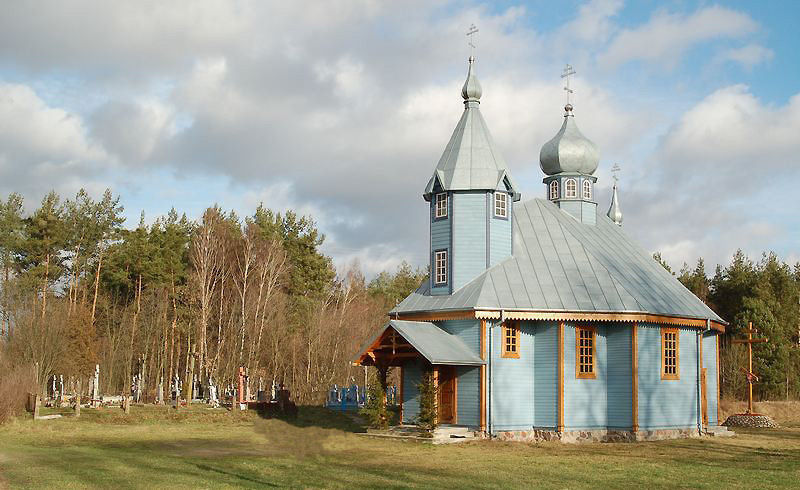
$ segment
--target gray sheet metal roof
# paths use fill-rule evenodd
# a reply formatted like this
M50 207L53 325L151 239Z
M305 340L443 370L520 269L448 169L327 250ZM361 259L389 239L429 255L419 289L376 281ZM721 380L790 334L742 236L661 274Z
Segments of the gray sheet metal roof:
M391 320L359 351L359 358L368 347L374 343L389 327L393 328L423 356L432 364L457 365L481 365L486 363L479 356L472 352L460 338L445 331L434 324L429 322Z
M592 312L636 312L705 319L726 323L661 266L644 250L627 237L619 226L598 210L596 225L582 224L550 202L542 199L534 199L514 207L514 256L492 267L450 296L429 296L427 284L410 295L394 309L393 313L424 311L476 309L512 309L546 311Z
M496 146L479 108L481 91L470 62L470 67L468 77L463 89L465 109L437 165L436 169L425 190L426 198L433 192L437 180L444 191L470 190L489 190L504 189L503 180L507 178L516 199L518 195L517 188L510 175L505 161Z

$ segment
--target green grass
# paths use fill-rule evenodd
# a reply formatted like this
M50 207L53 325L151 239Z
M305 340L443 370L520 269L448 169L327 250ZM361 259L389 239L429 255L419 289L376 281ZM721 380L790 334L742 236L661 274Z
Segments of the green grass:
M134 406L127 417L119 409L83 410L80 420L69 417L47 421L18 420L0 428L0 487L119 488L144 488L157 486L214 488L223 487L425 487L450 488L521 487L553 488L600 487L668 487L759 488L796 486L800 475L800 427L767 431L741 430L736 438L675 440L648 443L565 445L553 442L534 445L485 441L446 446L371 438L353 433L361 429L346 416L315 407L302 407L297 421L263 420L253 413L240 413L198 408L176 411L166 408Z

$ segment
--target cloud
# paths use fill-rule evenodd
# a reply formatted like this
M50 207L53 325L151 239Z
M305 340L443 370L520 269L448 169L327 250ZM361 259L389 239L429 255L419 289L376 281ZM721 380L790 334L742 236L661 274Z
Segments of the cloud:
M73 192L79 183L91 188L96 187L103 167L112 161L101 145L96 144L89 138L85 123L79 116L56 107L49 106L27 85L0 83L0 189L3 193L20 192L33 199L37 199L50 190L55 189Z
M660 251L674 266L704 256L708 265L727 263L735 250L741 248L753 257L770 248L782 255L796 254L798 239L796 224L785 210L796 208L796 193L793 189L800 176L797 158L800 152L800 94L793 96L782 107L763 103L745 85L733 85L713 92L686 111L664 134L650 159L643 162L639 178L622 183L623 212L631 211L626 218L626 228L636 230L639 241L652 251ZM660 223L657 228L648 223Z
M739 48L732 48L721 53L718 58L718 62L732 61L738 63L748 70L750 70L757 65L774 59L774 52L770 49L758 44L749 44Z
M770 173L779 172L793 174L797 172L797 157L800 153L800 95L792 96L784 107L774 107L763 103L744 85L733 85L713 92L685 113L678 122L667 133L661 145L662 159L671 165L663 167L675 174L697 172L703 174L721 171L718 178L725 180L735 180L741 186L758 181Z
M601 207L607 207L608 169L618 160L625 170L621 195L627 228L646 248L662 247L681 257L724 248L716 240L735 225L740 202L727 192L710 206L702 183L717 177L733 187L753 162L771 172L792 171L783 163L796 151L791 142L797 102L770 108L744 86L728 86L697 102L666 92L655 102L639 103L648 96L630 92L630 84L615 72L598 74L594 56L604 68L632 60L676 62L689 48L732 39L746 47L727 50L724 65L756 63L770 55L745 43L759 27L748 15L720 7L705 8L691 14L657 13L643 24L621 28L626 11L618 0L584 2L563 25L544 26L524 7L497 8L481 5L371 2L218 2L210 0L185 4L121 3L84 1L10 5L0 18L0 75L25 82L2 85L26 92L22 109L0 104L0 192L21 191L33 196L53 186L69 194L81 186L100 188L110 181L134 219L144 207L149 216L174 206L195 216L213 202L246 215L260 202L279 210L291 208L313 215L328 238L325 247L341 268L357 256L368 273L393 267L403 259L424 266L428 252L427 208L420 196L462 111L460 92L466 73L466 25L479 25L476 72L484 88L481 110L526 199L543 195L538 158L540 146L554 135L561 124L564 95L558 75L565 60L575 64L578 74L573 81L576 121L585 135L597 143L602 154L597 191ZM759 128L774 122L769 115L779 117L784 125L767 135ZM670 107L695 106L675 119Z
M598 63L610 70L630 61L642 61L659 63L670 67L675 65L686 51L699 43L720 38L740 38L748 35L757 30L758 24L749 16L743 13L717 6L712 6L701 9L689 15L676 14L660 11L653 15L647 23L633 28L622 30L613 40L605 52L598 55Z

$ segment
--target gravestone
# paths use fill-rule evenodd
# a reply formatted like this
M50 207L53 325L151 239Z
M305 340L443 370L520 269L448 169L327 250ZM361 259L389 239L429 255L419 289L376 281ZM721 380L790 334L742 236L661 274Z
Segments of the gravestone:
M97 408L99 405L99 379L100 371L99 364L96 364L94 376L92 382L91 404L92 408Z

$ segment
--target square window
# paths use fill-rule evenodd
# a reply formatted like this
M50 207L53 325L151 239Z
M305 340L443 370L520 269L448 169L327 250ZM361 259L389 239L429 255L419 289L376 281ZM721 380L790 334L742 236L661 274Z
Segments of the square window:
M435 218L442 218L447 217L448 211L448 198L447 193L440 193L435 195Z
M496 217L507 218L507 204L508 194L501 192L495 192L495 209L494 213Z
M447 250L435 251L435 284L440 285L447 283Z

